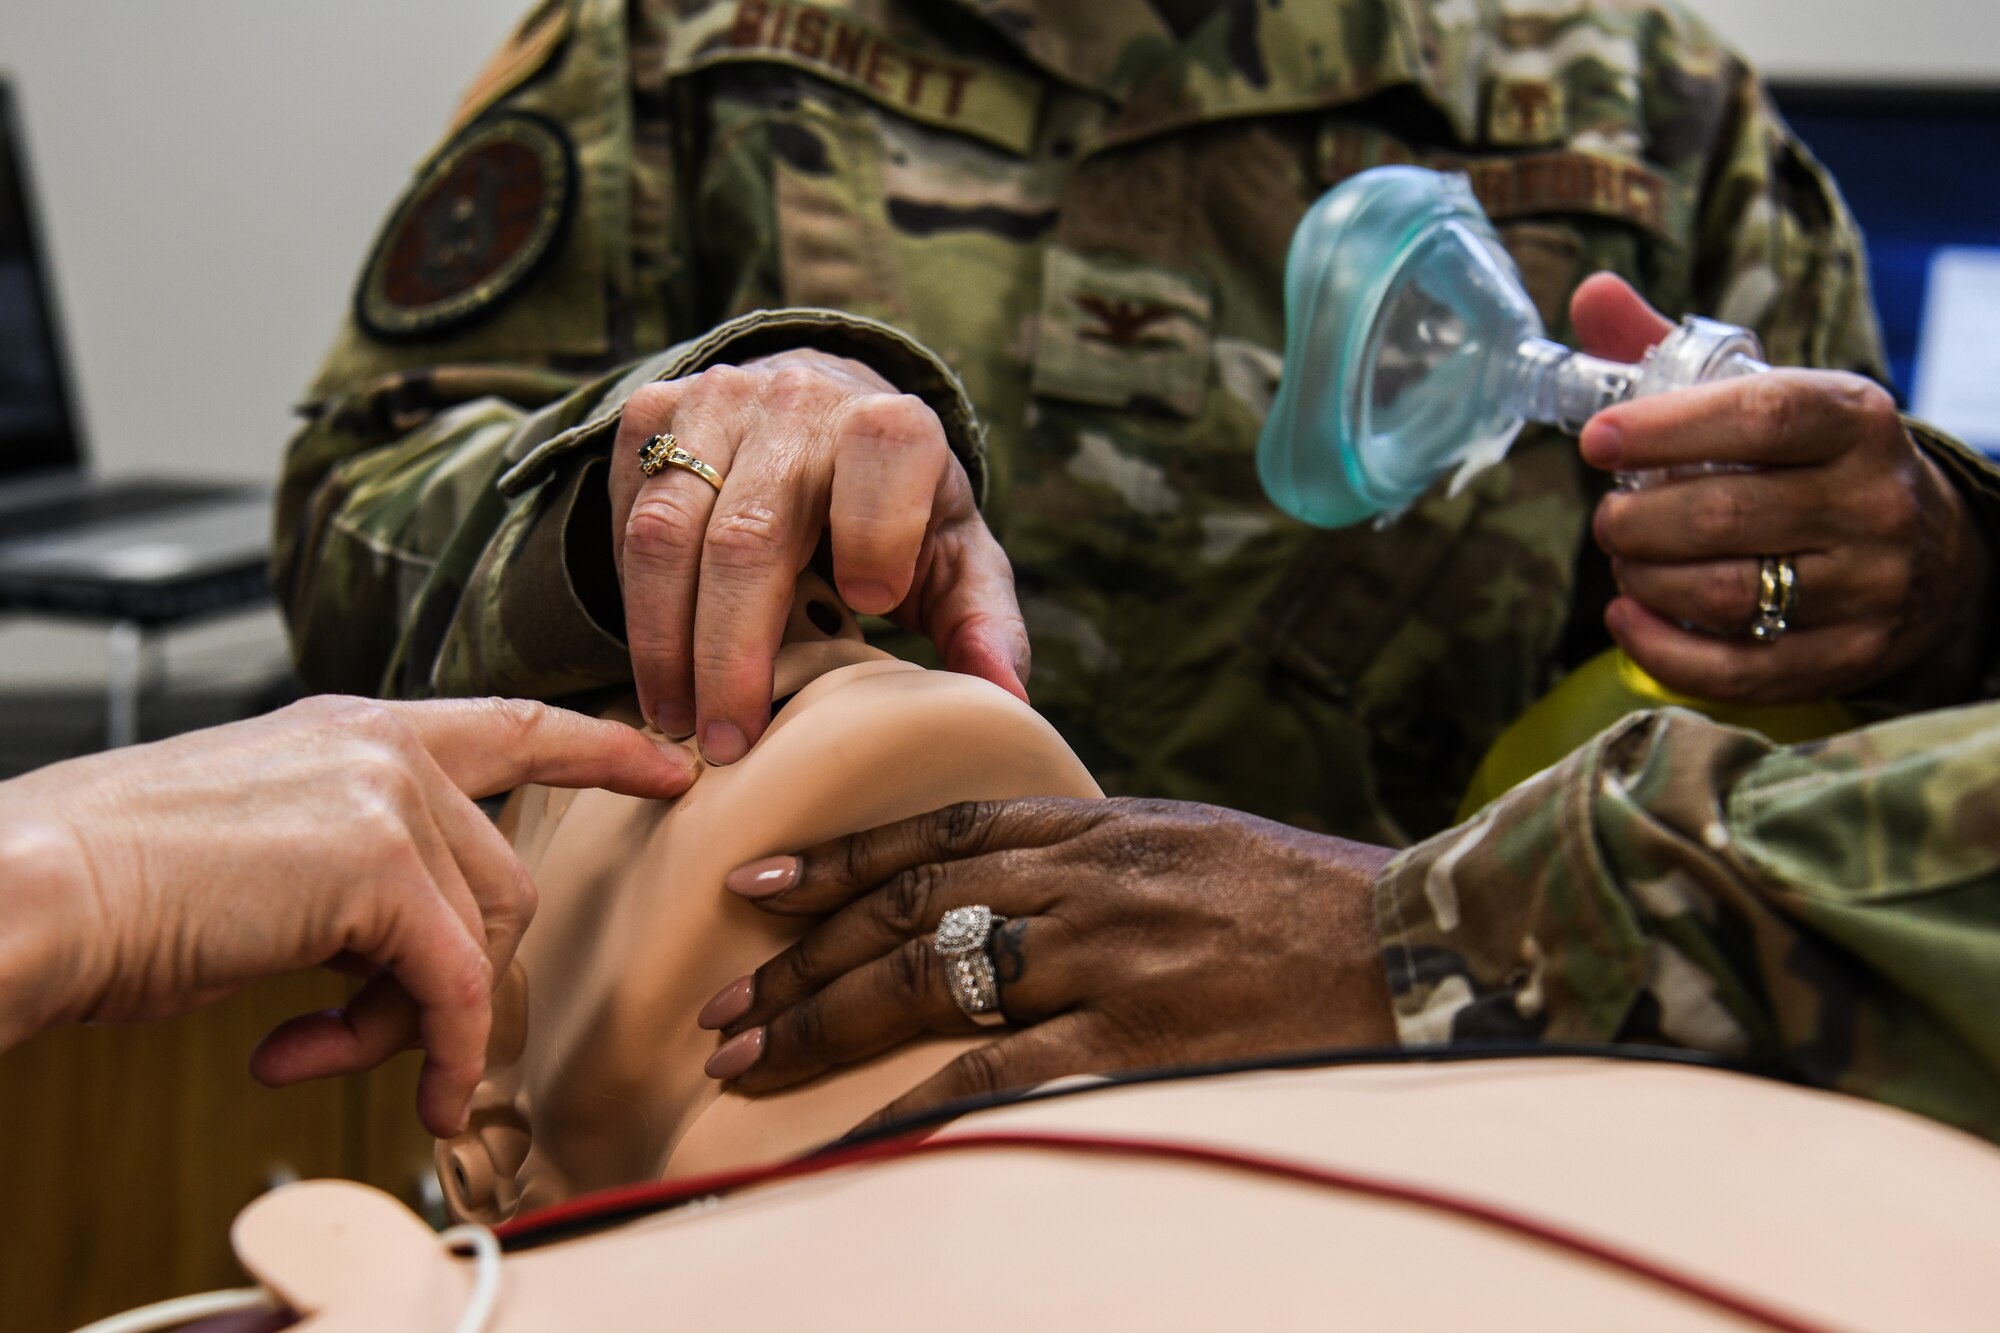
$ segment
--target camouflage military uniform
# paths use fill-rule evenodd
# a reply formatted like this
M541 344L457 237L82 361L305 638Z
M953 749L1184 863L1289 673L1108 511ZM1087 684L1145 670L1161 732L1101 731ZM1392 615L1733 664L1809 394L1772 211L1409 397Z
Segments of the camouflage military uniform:
M1745 67L1673 4L1381 0L1216 2L1183 34L1145 0L552 0L531 15L485 75L384 233L286 461L277 568L303 674L317 687L409 694L503 691L548 697L629 679L603 491L618 407L635 384L792 345L859 356L939 410L1012 560L1036 655L1032 696L1111 790L1221 803L1389 844L1444 826L1484 748L1552 680L1574 612L1571 658L1588 648L1609 584L1586 523L1602 484L1563 438L1535 433L1463 495L1432 495L1391 530L1312 533L1278 515L1261 493L1251 460L1284 343L1281 272L1293 224L1330 184L1376 162L1421 161L1468 172L1556 336L1568 335L1567 296L1593 270L1621 272L1664 311L1697 310L1756 327L1776 361L1879 371L1878 341L1856 233L1829 181L1780 124ZM1968 490L1991 485L1968 458L1939 442L1933 450Z
M1739 1057L1920 1112L2000 1141L2000 817L2000 704L1913 716L1792 750L1677 710L1632 717L1459 827L1399 856L1377 882L1376 905L1401 1036L1410 1045L1480 1038L1653 1042Z

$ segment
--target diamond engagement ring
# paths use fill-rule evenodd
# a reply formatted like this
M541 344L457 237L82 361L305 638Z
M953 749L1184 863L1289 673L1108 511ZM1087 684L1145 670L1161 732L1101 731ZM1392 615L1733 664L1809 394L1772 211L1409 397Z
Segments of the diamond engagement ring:
M933 938L933 948L942 961L954 1001L965 1015L981 1026L1001 1026L1007 1021L1001 1010L996 974L987 948L994 925L1007 921L984 904L951 909L942 916Z
M1789 630L1789 621L1797 613L1798 581L1795 567L1789 557L1768 556L1759 561L1759 592L1756 613L1750 627L1750 636L1759 643L1774 642Z

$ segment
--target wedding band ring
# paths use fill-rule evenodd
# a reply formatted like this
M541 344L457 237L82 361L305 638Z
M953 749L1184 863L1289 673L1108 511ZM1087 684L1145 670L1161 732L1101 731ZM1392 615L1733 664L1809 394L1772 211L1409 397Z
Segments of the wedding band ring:
M944 965L952 996L960 1011L980 1026L1003 1026L1007 1021L1000 1005L997 978L988 947L994 925L1007 921L984 904L951 909L943 915L932 939L933 948Z
M675 436L670 433L652 435L638 450L638 459L641 473L650 478L669 467L681 468L703 479L719 493L723 487L723 477L716 469L680 446Z
M1784 635L1790 627L1789 621L1797 614L1798 580L1795 567L1790 557L1766 556L1759 563L1759 592L1756 613L1750 628L1751 637L1759 643L1772 643Z

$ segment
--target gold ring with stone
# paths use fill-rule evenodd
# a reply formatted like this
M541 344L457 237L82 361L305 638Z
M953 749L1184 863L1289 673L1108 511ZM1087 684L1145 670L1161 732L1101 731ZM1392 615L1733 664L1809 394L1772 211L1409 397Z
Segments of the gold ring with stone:
M652 477L669 467L677 467L693 473L708 483L719 493L723 487L723 477L715 468L681 447L673 433L661 433L651 437L640 446L638 456L640 469L645 476Z
M1773 643L1788 631L1790 620L1797 614L1798 582L1795 566L1788 556L1766 556L1759 563L1759 592L1756 615L1750 627L1751 638L1761 643Z

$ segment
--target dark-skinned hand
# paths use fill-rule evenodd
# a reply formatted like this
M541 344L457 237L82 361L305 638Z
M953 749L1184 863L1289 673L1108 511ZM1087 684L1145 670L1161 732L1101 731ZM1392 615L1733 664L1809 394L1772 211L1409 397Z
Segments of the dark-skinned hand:
M889 1049L919 1034L982 1032L955 1004L931 935L950 908L984 904L1004 918L991 943L1002 1007L1014 1030L963 1056L880 1113L883 1120L957 1099L1080 1073L1214 1061L1346 1045L1394 1044L1395 1036L1373 919L1372 884L1392 852L1306 832L1220 808L1164 801L1047 799L960 805L738 869L728 886L774 915L825 918L797 943L714 998L699 1016L703 1026L729 1033L708 1071L751 1093L777 1089Z
M1621 594L1607 607L1606 624L1614 638L1639 665L1668 687L1720 703L1769 704L1833 698L1868 689L1916 668L1926 679L1915 695L1947 702L1969 689L1983 613L1988 555L1958 490L1909 436L1887 391L1859 375L1817 370L1779 370L1631 401L1597 414L1581 435L1583 458L1596 468L1625 473L1720 463L1738 468L1677 477L1605 496L1594 517L1595 538L1610 557ZM1578 288L1571 310L1580 343L1595 355L1636 362L1673 327L1620 278L1599 274ZM1760 561L1764 556L1790 556L1798 577L1798 600L1790 631L1773 643L1757 643L1746 633L1757 613Z

